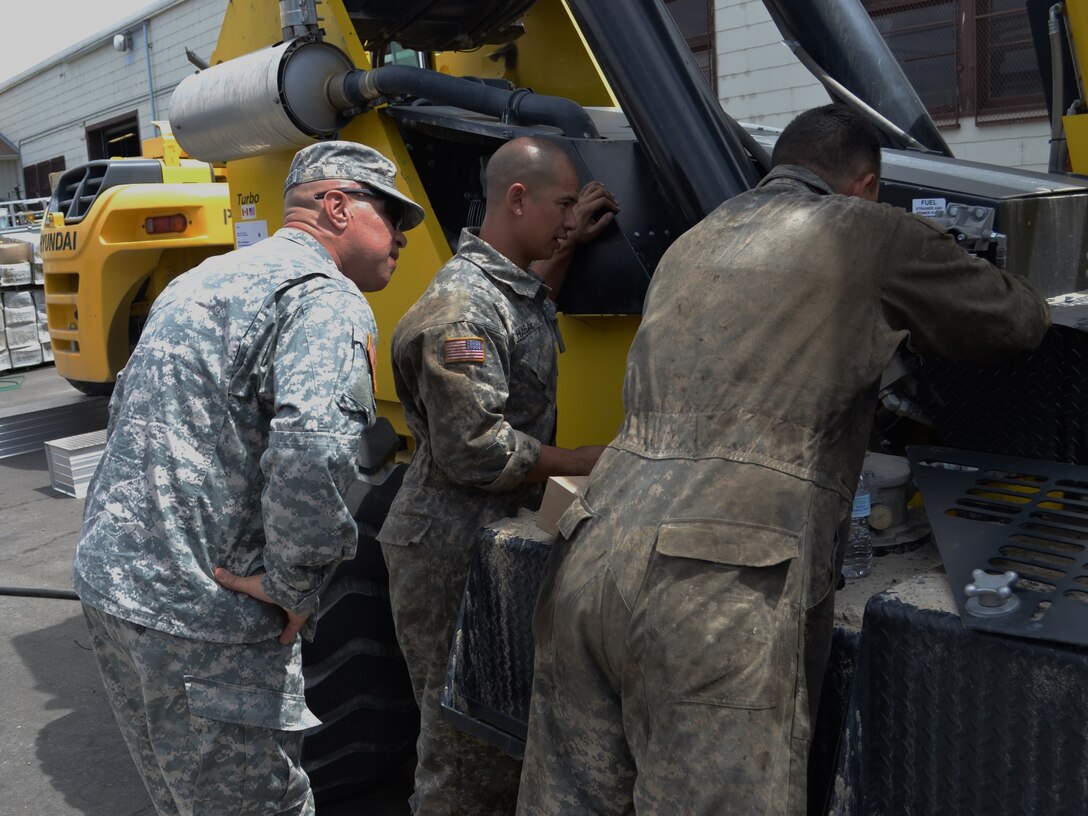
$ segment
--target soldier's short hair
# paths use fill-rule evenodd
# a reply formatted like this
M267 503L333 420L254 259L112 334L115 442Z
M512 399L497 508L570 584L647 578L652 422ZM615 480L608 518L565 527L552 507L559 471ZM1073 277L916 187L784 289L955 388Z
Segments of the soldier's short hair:
M870 171L879 176L881 168L880 137L876 129L856 111L842 104L830 104L805 111L794 118L778 137L772 155L772 166L787 164L799 166L814 172L834 187Z

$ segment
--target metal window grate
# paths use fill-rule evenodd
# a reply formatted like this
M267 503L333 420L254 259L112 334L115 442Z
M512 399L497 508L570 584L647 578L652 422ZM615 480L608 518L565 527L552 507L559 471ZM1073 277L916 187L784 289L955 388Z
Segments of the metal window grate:
M885 0L867 0L864 4L874 23L928 111L939 125L955 125L964 106L957 77L960 58L960 45L956 27L957 0L925 0L921 2L889 2Z
M1020 0L862 0L866 10L937 124L952 127L964 116L975 116L978 121L1007 121L1045 115L1043 86L1034 51L1026 9Z
M976 21L977 65L977 110L979 120L1004 120L1034 116L1045 112L1041 78L1025 8L1022 2L1012 4L1007 0L979 0Z
M665 5L687 43L698 65L712 90L717 88L717 82L715 61L714 18L714 4L708 0L665 0Z

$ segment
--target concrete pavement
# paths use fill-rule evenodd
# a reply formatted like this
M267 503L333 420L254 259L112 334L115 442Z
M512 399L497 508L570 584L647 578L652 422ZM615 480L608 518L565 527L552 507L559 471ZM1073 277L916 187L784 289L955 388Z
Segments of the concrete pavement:
M70 600L6 595L0 597L0 816L70 816L153 816L154 810L121 739L104 694L78 602ZM70 570L84 502L52 490L44 450L0 459L0 587L70 591ZM0 373L0 415L21 406L28 410L45 401L81 397L50 367ZM362 813L378 816L401 816L408 813L406 801L411 789L410 768L399 776L360 796L320 806L319 816L341 816Z
M129 758L104 695L78 602L72 600L0 596L0 773L0 814L131 816L154 813L140 779ZM7 587L70 590L71 562L84 502L52 490L44 450L0 460L0 585ZM50 367L6 373L0 377L0 412L22 406L30 410L37 403L70 395L75 399L80 396Z

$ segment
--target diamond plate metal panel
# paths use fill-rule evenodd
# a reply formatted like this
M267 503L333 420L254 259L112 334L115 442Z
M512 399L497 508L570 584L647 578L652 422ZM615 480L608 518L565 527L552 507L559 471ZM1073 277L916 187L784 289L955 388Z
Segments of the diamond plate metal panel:
M1088 364L1088 333L1068 326L1053 325L1036 351L1017 361L989 368L964 365L930 355L921 359L919 402L933 423L943 444L949 447L1078 464L1088 464L1088 380L1082 375Z
M966 630L953 614L919 609L887 595L877 595L867 604L856 683L860 779L853 785L857 806L831 812L861 816L1026 816L1082 816L1088 797L1088 711L1088 653L1085 649Z

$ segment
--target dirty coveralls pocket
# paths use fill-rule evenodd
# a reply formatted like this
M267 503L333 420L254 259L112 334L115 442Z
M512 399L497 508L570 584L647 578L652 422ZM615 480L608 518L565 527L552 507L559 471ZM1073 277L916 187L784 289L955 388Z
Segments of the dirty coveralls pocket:
M644 605L649 623L648 646L662 670L659 692L674 702L707 704L747 709L773 708L780 702L783 691L781 679L796 645L789 636L792 603L785 593L791 565L798 556L798 535L780 528L718 519L667 520L660 526L639 606Z
M572 538L580 525L589 518L593 518L594 514L581 497L576 497L560 517L557 523L557 530L561 537L568 541Z
M433 521L431 517L403 512L389 515L381 528L380 539L383 544L392 544L398 546L417 544L423 542L431 528Z
M185 687L198 759L193 785L194 813L215 812L230 801L238 804L229 812L261 816L284 810L307 795L309 783L298 765L304 730L321 724L307 707L304 696L186 676Z

